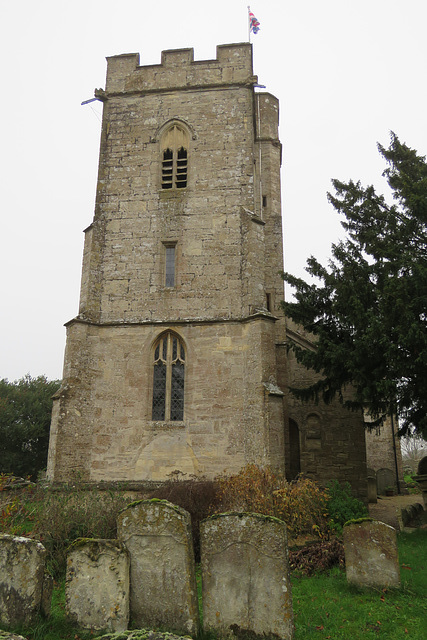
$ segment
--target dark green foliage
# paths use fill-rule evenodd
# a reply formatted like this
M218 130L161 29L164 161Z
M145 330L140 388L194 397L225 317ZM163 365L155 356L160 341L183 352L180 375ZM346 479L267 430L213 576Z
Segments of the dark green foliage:
M427 161L392 135L389 149L377 145L388 166L384 172L395 202L390 204L370 186L364 188L360 183L333 181L335 195L328 194L330 202L345 219L342 224L347 233L347 239L332 246L332 258L326 268L313 257L307 260L307 272L319 280L321 284L308 284L303 280L286 273L283 279L295 288L296 302L285 303L284 307L288 316L317 337L317 349L312 351L303 349L296 344L290 344L299 362L323 375L321 380L306 388L292 390L301 399L320 399L329 402L336 396L350 409L368 408L377 420L393 411L399 415L402 434L414 429L418 433L427 435ZM354 389L354 399L344 398L344 391L350 383Z
M368 516L368 511L365 505L359 500L352 495L350 483L341 484L336 480L327 483L327 493L329 497L327 507L330 529L341 535L343 526L347 521L362 518Z
M28 375L15 382L10 382L6 379L0 379L0 473L11 473L17 476L29 477L36 481L38 472L46 468L53 394L57 391L60 385L60 380L48 381L44 375L33 378Z

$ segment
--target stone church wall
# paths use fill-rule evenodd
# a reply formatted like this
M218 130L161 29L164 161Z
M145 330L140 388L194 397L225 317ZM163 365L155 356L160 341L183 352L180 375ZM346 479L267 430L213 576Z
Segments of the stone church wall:
M362 413L348 411L337 400L329 404L299 401L288 391L286 395L287 411L290 427L287 431L285 444L287 476L292 478L297 470L323 484L335 479L341 483L349 482L355 494L367 501L367 476L364 421ZM287 362L288 384L292 387L303 387L316 381L318 376L298 363L293 353L289 351ZM291 457L299 454L300 463L299 470L295 466L295 462ZM294 339L298 339L298 335L294 333L295 326L289 323L293 327L289 331Z
M188 324L158 326L149 324L129 327L102 327L75 322L70 326L68 343L75 347L67 352L66 371L70 386L55 400L57 416L56 427L62 447L54 449L59 438L52 436L48 473L58 481L64 481L77 471L87 481L161 480L176 469L187 474L203 474L211 478L223 472L236 472L248 462L273 465L283 470L283 418L282 399L262 383L274 375L274 319L262 316L241 322ZM181 337L186 349L185 382L185 418L178 422L151 421L152 393L152 346L159 334L171 328ZM82 353L88 356L82 363Z

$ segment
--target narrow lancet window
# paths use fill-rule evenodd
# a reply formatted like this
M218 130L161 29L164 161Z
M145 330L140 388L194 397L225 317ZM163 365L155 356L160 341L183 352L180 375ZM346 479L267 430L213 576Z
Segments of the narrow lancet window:
M165 249L166 254L165 267L165 287L175 287L175 246L166 246Z

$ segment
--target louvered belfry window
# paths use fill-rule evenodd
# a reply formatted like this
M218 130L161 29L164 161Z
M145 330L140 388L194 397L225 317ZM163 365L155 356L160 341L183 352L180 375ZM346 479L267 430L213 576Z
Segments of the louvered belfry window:
M188 173L188 136L184 129L176 125L172 125L165 133L162 138L162 189L179 189L187 187Z
M153 390L152 420L167 421L182 421L184 416L184 389L185 355L184 347L179 337L170 331L160 336L155 345L154 355Z

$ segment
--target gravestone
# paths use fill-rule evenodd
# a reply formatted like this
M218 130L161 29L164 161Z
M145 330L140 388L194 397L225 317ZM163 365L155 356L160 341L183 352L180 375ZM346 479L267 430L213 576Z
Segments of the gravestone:
M12 626L32 623L39 612L42 595L46 551L41 543L27 538L4 534L0 534L0 623Z
M369 474L367 478L368 496L368 504L377 503L377 484L376 477L374 476L369 476Z
M183 509L163 500L144 500L132 504L118 515L118 537L126 546L130 554L131 568L130 572L131 592L130 610L133 623L140 627L149 627L162 626L181 633L197 635L199 626L198 603L190 515Z
M396 484L395 479L395 474L389 468L383 468L378 470L376 475L377 479L377 490L379 495L385 495L386 489L390 487L395 488Z
M400 576L396 529L382 522L366 520L359 522L346 524L343 531L345 558L347 581L358 586L379 588L400 586Z
M98 539L88 540L84 539L72 545L67 557L67 570L65 587L67 616L78 626L86 629L116 631L123 631L127 629L129 620L129 556L125 547L119 541Z
M203 521L201 525L201 542L203 597L203 617L205 630L213 629L222 635L245 635L273 636L278 638L289 639L293 637L293 618L291 588L289 576L286 524L279 520L257 514L222 514Z

